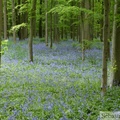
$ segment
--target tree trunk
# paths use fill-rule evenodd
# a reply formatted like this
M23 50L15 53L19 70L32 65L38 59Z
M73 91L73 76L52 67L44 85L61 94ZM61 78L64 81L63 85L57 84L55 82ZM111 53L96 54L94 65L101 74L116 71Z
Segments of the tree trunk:
M88 17L88 15L89 14L85 13L84 24L84 33L85 31L84 35L84 39L87 40L91 40L90 33L90 21ZM85 0L85 8L89 10L90 10L90 0Z
M17 17L16 24L20 24L21 22L21 14L19 13L20 7L21 6L19 6L17 10L17 15L18 13ZM21 41L21 29L19 29L18 32L18 37ZM18 0L18 5L22 5L21 4L21 0Z
M2 36L2 23L1 25L2 21L2 16L3 15L2 11L3 13L2 6L3 8L2 3L4 1L0 0L0 68L1 66L1 48Z
M43 37L42 32L42 0L40 0L40 11L39 9L40 13L39 26L39 37L42 38Z
M85 48L84 41L85 39L84 38L85 34L84 29L84 15L85 17L83 10L81 13L81 29L82 33L81 31L82 35L81 33L82 38L81 36L82 40L82 49L81 47L82 51L82 61L86 60L85 59ZM84 2L86 1L82 0L81 6L82 6L83 9L84 7L85 2L84 4Z
M31 6L31 12L30 25L30 32L29 45L29 61L32 62L33 62L33 43L32 45L33 41L33 32L34 34L33 30L35 29L33 29L35 22L34 24L35 20L34 22L36 14L36 1L38 0L32 0L32 6L31 4L32 8Z
M120 52L120 21L116 20L116 15L119 15L120 13L120 8L119 10L120 6L120 2L119 0L115 0L114 11L114 17L113 28L112 43L112 56L111 54L112 62L112 69L111 82L111 86L120 86L120 54L119 56Z
M64 38L64 29L63 25L64 23L62 19L61 31L60 35L61 33L61 40L65 39Z
M50 48L52 48L53 44L53 21L52 23L53 18L52 11L50 14ZM51 0L51 10L52 8L53 0Z
M54 15L54 41L57 42L58 42L58 26L57 28L58 24L58 16L56 12Z
M15 6L15 2L16 1L12 0L12 26L15 26L16 24L16 19ZM16 31L14 29L13 34L13 39L16 44Z
M23 40L27 38L28 36L28 31L27 27L22 27L22 29L21 27L19 31L20 35L20 40ZM28 12L24 11L26 12L21 13L20 16L20 23L18 24L24 23L28 23ZM28 0L23 0L21 1L22 3L20 4L28 4L26 3L27 1Z
M103 16L100 21L100 30L101 28L100 35L100 39L102 43L103 41L103 20L104 22L103 18ZM104 14L104 10L103 3L102 4L102 13L100 14ZM97 35L96 37L98 37Z
M7 0L4 0L4 39L7 39Z
M77 33L79 44L82 40L82 35L81 22L81 18L82 20L81 15L81 11L78 17L79 22L78 25L78 33ZM78 7L81 8L81 2L78 2Z
M108 52L107 54L108 50L107 52L108 46L108 33L109 35L108 31L109 33L108 27L109 29L108 23L109 25L109 0L104 0L104 20L103 35L103 40L104 44L103 51L103 56L102 71L102 81L101 86L102 84L101 89L101 96L104 96L106 92L107 86L107 66Z
M94 38L94 20L95 22L94 17L94 13L91 18L90 23L90 40L93 40ZM93 13L95 12L94 9L94 0L90 0L90 11L91 9Z
M34 22L33 27L33 37L36 37L36 16L35 18L36 14L36 12L33 17L33 24ZM35 7L34 11L36 11L36 5L35 3ZM34 0L32 1L37 1L35 0Z
M45 0L45 38L46 46L48 46L48 20L47 7L48 7L47 2L49 1Z

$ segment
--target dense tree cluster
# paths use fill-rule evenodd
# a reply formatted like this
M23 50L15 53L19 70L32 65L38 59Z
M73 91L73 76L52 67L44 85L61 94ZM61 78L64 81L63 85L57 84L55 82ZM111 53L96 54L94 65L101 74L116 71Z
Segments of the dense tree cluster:
M82 44L82 59L85 60L85 50L87 49L86 45L86 41L91 41L96 38L104 42L103 57L103 67L102 90L102 94L104 95L107 85L107 62L110 57L110 42L112 37L112 68L111 85L120 85L120 59L119 55L120 49L120 41L119 43L120 35L119 17L120 11L120 4L119 0L110 1L108 0L38 0L12 0L12 2L9 0L0 0L0 52L1 50L1 40L2 38L6 39L12 36L15 43L17 42L16 39L23 40L29 37L29 57L30 61L33 61L32 40L37 36L45 40L47 46L49 45L51 49L53 42L59 42L64 39L70 39L75 40ZM1 59L1 52L0 57Z

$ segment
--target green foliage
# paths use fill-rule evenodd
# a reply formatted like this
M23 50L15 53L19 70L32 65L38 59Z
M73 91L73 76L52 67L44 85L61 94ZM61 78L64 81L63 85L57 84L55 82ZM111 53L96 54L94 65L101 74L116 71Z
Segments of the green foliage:
M92 45L92 42L94 41L86 40L84 39L83 41L83 45L85 49L90 49Z
M10 54L8 54L6 53L8 52L4 53L8 55L7 56L11 59L20 59L18 60L23 59L28 55L26 54L28 54L26 49L24 48L28 46L22 47L23 43L21 42L17 42L15 45L12 40L9 40L7 44L8 44L8 47ZM14 49L14 51L12 50L11 49L12 46ZM25 40L24 44L26 42Z
M42 42L45 42L45 38L44 37L42 38L37 37L33 39L33 44L38 44Z
M102 45L103 43L98 39L92 39L94 40L90 42L93 42L91 44L91 48L102 49Z
M28 3L24 3L24 4L17 5L15 8L16 10L19 9L19 14L21 14L27 12L28 12Z
M72 45L74 48L80 49L81 48L81 44L78 42L73 42Z
M54 13L58 13L60 16L60 22L65 21L63 20L70 19L72 15L72 17L73 17L81 15L80 14L80 12L83 12L88 14L89 15L93 14L93 12L94 11L83 8L81 8L76 6L72 6L68 5L59 4L57 5L51 9L48 13L52 13L50 12Z
M8 50L8 40L3 40L2 43L2 51L0 51L3 55L4 53L4 52Z
M98 39L92 39L94 40L89 41L91 40L84 40L84 45L85 49L91 49L95 48L98 49L102 49L102 42ZM74 47L78 49L81 49L82 47L82 43L75 42L71 45Z
M41 43L42 42L45 42L45 38L43 37L44 38L40 38Z
M10 31L12 33L14 31L18 31L20 28L27 27L27 23L22 23L18 25L12 27Z
M61 41L68 41L66 40L68 39L65 38L61 39Z

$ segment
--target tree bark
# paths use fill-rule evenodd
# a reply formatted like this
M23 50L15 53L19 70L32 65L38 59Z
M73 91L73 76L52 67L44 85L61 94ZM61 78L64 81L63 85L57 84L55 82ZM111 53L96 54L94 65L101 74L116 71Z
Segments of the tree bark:
M42 0L40 0L40 11L39 9L40 13L39 26L39 37L42 38L43 37L42 32Z
M81 36L82 40L82 61L86 60L85 59L85 45L84 44L85 40L84 42L85 38L84 40L85 36L84 25L84 19L85 15L83 11L81 13L81 29L82 33L81 31L82 35L81 33L82 38ZM83 0L81 4L81 5L84 9L85 1Z
M114 17L113 28L112 43L112 56L111 54L112 68L111 81L111 85L109 86L120 86L120 54L119 56L120 52L120 21L116 20L116 16L120 14L120 8L119 10L120 6L120 2L119 0L115 0L114 11Z
M52 19L53 21L53 16L51 12L50 15L50 48L52 48L53 44L53 24ZM52 8L53 0L51 0L51 10Z
M36 14L35 16L36 13L34 13L33 20L34 24L33 25L33 37L36 37L36 16L35 18ZM36 11L36 3L35 6L34 11ZM37 1L35 0L34 0L32 1Z
M28 36L28 31L27 27L23 27L21 28L20 29L20 40L25 40ZM26 11L22 11L24 12L20 14L20 24L23 23L28 23L28 12ZM22 0L22 2L21 0L22 4L27 4L27 0ZM27 8L26 7L26 9L27 9Z
M12 26L15 26L16 24L16 19L15 6L15 2L16 1L12 0ZM13 38L15 44L16 42L16 31L14 29L13 34Z
M104 0L104 19L103 34L103 40L104 44L103 49L103 53L102 68L102 81L101 85L102 83L101 90L101 96L104 96L106 92L107 88L107 66L108 52L107 54L108 50L107 52L108 46L108 38L109 32L108 34L109 30L108 27L109 29L108 23L109 25L109 0Z
M38 0L32 0L31 14L30 23L30 32L29 45L29 61L32 62L33 62L33 32L34 34L33 30L35 30L33 28L35 23L34 22L36 14L36 1Z
M48 7L47 2L49 1L45 0L45 38L46 46L48 46L48 20L47 7Z
M0 0L0 68L1 66L1 48L2 36L2 23L1 25L2 21L2 17L3 13L1 12L3 12L2 7L3 9L2 2L4 1Z
M90 33L90 21L88 17L88 15L89 14L85 13L84 22L84 33L85 31L84 35L84 39L87 40L91 40ZM85 8L89 10L90 10L90 0L85 0Z
M7 39L7 0L4 0L4 39Z

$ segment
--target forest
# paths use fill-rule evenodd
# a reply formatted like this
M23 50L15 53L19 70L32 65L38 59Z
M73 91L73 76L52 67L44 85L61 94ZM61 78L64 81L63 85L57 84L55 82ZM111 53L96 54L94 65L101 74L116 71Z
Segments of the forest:
M116 120L120 120L120 39L120 0L0 0L0 120Z

